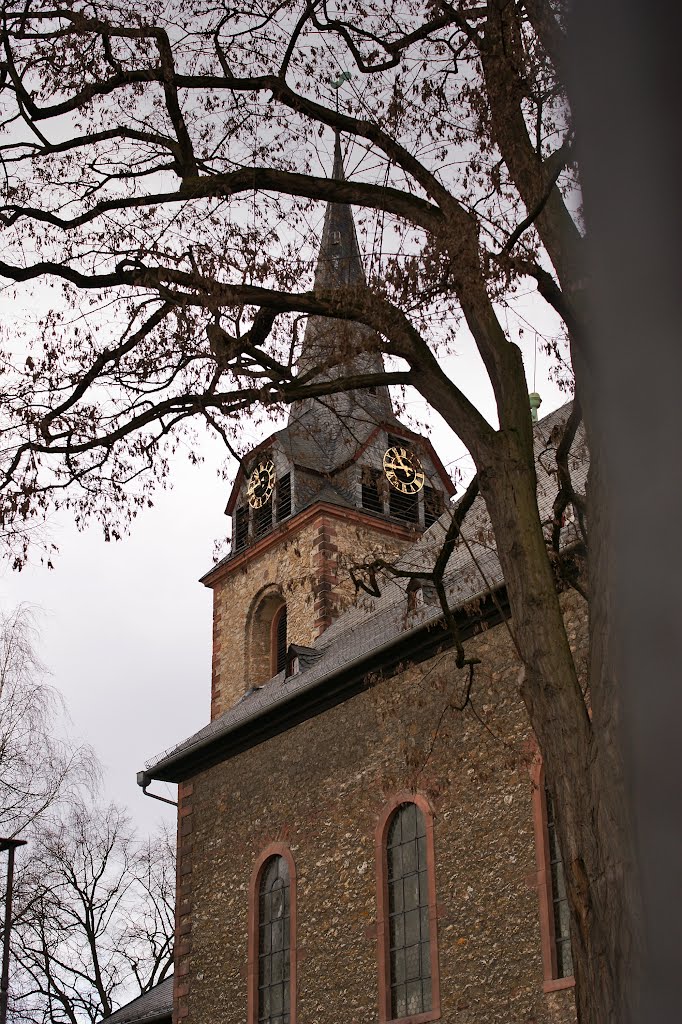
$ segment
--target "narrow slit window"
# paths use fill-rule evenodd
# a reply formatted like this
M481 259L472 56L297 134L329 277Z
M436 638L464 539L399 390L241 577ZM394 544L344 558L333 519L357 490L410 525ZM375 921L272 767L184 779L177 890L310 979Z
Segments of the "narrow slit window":
M272 674L275 675L284 669L286 664L287 642L287 612L286 605L283 605L274 617L272 625Z
M543 988L546 993L574 986L572 953L570 935L570 916L564 867L558 840L556 804L545 782L545 775L539 755L534 762L532 774L532 800L538 874L538 885L540 936L543 966Z
M556 978L566 978L573 976L573 966L570 933L570 911L566 889L565 874L558 839L554 803L550 791L545 786L544 793L546 808L547 834L551 890L553 929L553 938L556 957Z

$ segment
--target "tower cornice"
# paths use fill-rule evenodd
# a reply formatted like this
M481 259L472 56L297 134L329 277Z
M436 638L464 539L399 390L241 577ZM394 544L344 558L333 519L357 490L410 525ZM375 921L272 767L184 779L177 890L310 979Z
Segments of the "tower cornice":
M353 522L393 537L415 541L421 534L421 530L412 526L407 526L361 510L343 506L338 506L326 501L317 501L294 515L265 536L234 556L229 556L211 569L198 580L210 589L236 571L242 570L252 561L283 540L294 536L321 516L326 516L345 523Z

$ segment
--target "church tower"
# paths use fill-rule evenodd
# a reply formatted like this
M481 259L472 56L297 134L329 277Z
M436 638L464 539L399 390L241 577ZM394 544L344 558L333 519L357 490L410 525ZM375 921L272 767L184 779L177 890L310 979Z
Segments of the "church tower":
M429 441L409 430L395 417L388 388L381 386L293 402L287 425L263 441L244 459L225 510L232 522L231 552L201 579L214 593L213 652L211 717L215 718L236 704L245 693L285 671L290 647L309 648L354 597L348 567L368 557L397 558L440 514L455 488ZM297 368L299 376L315 381L383 371L383 359L374 333L362 325L311 316L307 323ZM367 287L351 210L347 204L328 204L315 276L315 289ZM333 176L344 178L340 141L336 138Z

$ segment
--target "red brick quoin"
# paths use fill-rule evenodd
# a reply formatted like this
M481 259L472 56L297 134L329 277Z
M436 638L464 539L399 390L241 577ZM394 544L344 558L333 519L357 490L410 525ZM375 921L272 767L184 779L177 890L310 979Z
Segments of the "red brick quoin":
M314 624L318 637L331 624L334 612L332 594L338 583L338 547L335 542L337 533L335 525L330 517L324 516L317 521L317 536L312 548L313 561L317 574L313 587L314 609Z
M176 874L177 886L175 925L175 970L173 988L173 1024L179 1024L188 1014L189 974L192 945L191 941L192 919L192 845L193 820L192 811L193 783L185 782L178 785L178 850Z

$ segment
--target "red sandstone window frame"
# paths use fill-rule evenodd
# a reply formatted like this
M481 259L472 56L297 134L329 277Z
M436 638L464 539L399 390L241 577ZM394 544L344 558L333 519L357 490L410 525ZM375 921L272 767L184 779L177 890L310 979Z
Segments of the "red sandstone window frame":
M435 856L433 830L433 811L427 798L423 794L404 791L395 795L384 807L377 824L375 836L375 852L377 891L377 945L379 1000L379 1024L393 1024L394 1020L400 1024L422 1024L439 1019L441 1014L438 948L436 889L435 878ZM391 992L387 839L390 826L395 812L403 803L414 803L424 815L426 831L429 925L432 996L432 1009L422 1013L395 1019L391 1017Z
M289 1014L290 1024L296 1024L297 1014L297 966L296 887L296 868L292 853L288 846L280 843L272 843L263 850L256 859L249 883L247 985L247 1024L258 1024L259 934L259 896L261 880L267 862L274 856L282 856L288 864L290 889L289 896L290 973L289 984L290 1001Z
M552 890L547 822L547 808L545 796L545 778L542 760L539 753L534 760L531 772L532 784L533 817L535 840L542 957L543 963L543 991L547 993L574 987L575 983L574 976L558 977Z

